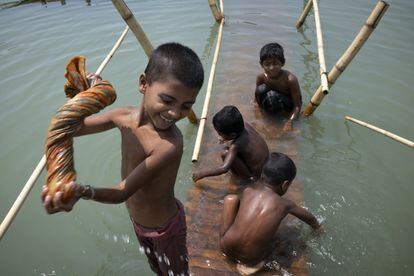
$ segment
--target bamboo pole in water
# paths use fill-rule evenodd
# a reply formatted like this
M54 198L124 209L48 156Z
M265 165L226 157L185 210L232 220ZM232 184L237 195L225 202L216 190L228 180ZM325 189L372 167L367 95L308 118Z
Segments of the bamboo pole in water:
M325 60L324 49L323 39L321 26L319 9L318 5L317 0L312 0L314 9L317 40L318 55L319 59L320 68L321 82L322 91L326 96L329 92L328 83L326 68Z
M222 1L220 0L222 15L218 32L217 42L214 54L207 87L206 95L200 120L200 124L198 130L194 149L192 159L193 162L197 162L199 154L207 117L208 108L210 100L212 87L214 79L216 66L218 60L219 52L221 44L222 36L224 21L224 10Z
M147 56L150 57L153 51L153 47L142 28L129 8L123 0L112 0L113 4L120 14L121 16L132 31L143 49ZM196 115L192 109L191 109L187 117L191 123L195 124L197 123L197 119Z
M331 87L353 59L371 34L375 29L377 25L389 6L390 5L383 1L378 1L378 2L368 18L366 22L362 28L348 48L342 56L336 63L329 73L328 76L328 84L329 88ZM304 116L308 116L312 114L322 101L325 95L322 90L322 86L319 87L304 110Z
M210 7L214 17L217 22L220 22L222 18L222 13L221 15L217 7L215 0L208 0L209 4Z
M44 168L46 163L46 158L44 154L43 156L29 178L18 196L7 214L2 222L0 226L0 241L7 230L17 214L21 208L25 200L32 189L34 185L38 179ZM100 74L108 63L115 52L118 49L127 33L129 27L127 26L111 50L104 60L101 64L95 74Z
M304 8L302 13L299 19L296 24L296 28L299 29L303 24L312 7L313 3L313 0L308 0L308 1L305 7Z
M414 148L414 142L407 139L401 137L397 135L385 130L367 123L356 119L349 116L345 116L345 120L346 119L360 125L368 128L372 130L380 133L403 144L408 146Z

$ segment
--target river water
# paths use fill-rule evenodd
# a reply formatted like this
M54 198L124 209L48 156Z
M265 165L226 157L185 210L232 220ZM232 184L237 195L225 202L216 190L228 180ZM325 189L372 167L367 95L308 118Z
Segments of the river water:
M390 7L374 32L358 55L337 82L314 115L295 124L294 138L298 145L298 178L303 188L303 204L323 221L327 234L308 241L310 275L414 275L414 267L412 254L414 218L412 211L414 150L364 128L345 121L344 116L349 115L376 125L413 141L414 95L412 90L414 65L413 45L414 41L414 2L410 0L389 1ZM79 0L44 4L36 3L0 10L0 183L0 218L4 217L42 155L45 132L56 109L66 101L62 89L64 66L72 55L86 55L88 71L95 71L124 28L124 22L108 0L91 1L91 5ZM82 201L69 214L47 215L41 205L39 193L45 178L43 174L0 244L0 275L152 275L146 259L139 251L124 205L107 205ZM298 76L305 105L319 84L319 70L313 14L309 17L302 31L296 31L295 23L303 7L303 1L224 1L226 17L222 48L213 95L235 78L251 79L251 84L242 93L249 95L254 87L255 75L259 72L258 55L261 46L275 40L285 46L286 68ZM169 1L126 1L154 45L176 40L194 49L201 57L208 79L217 29L206 0ZM80 182L98 186L109 186L120 180L120 139L116 130L75 140L75 162ZM320 2L327 68L331 68L361 28L377 1L332 0ZM138 104L140 97L137 91L137 75L144 70L147 59L131 32L102 75L113 83L119 97L112 107ZM191 156L197 128L184 120L178 124L185 137L185 151L176 185L176 196L184 202L190 184ZM206 85L193 109L200 115Z

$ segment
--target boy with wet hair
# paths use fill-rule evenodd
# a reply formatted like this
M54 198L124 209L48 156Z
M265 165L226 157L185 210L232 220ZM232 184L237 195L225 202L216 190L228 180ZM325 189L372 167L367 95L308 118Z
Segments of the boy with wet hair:
M282 69L285 63L284 53L282 46L277 43L269 43L262 47L260 54L260 64L264 71L258 75L256 81L255 100L262 109L271 114L277 114L283 112L289 114L288 120L284 125L283 130L287 131L291 130L293 121L298 118L301 109L302 101L300 87L296 76L286 70Z
M264 265L264 261L271 253L275 244L276 232L282 220L289 214L293 215L310 225L315 230L319 229L322 230L321 226L315 217L306 210L288 199L282 197L288 189L296 175L296 167L292 160L286 155L282 153L273 152L264 166L261 180L245 189L240 197L234 194L225 196L222 216L222 220L220 230L220 249L229 257L239 261L250 268L255 267L257 271ZM246 268L242 265L238 265L238 269Z
M204 169L193 173L193 180L196 181L205 177L220 175L226 173L231 169L232 173L243 179L255 180L259 178L263 166L268 156L269 152L267 144L257 131L249 124L244 121L242 116L236 106L225 106L213 116L213 126L221 138L221 142L226 142L230 144L221 155L223 162L220 166Z
M160 46L153 52L144 73L139 76L139 90L143 95L140 107L131 107L117 108L103 114L85 118L81 129L77 132L77 136L101 132L118 127L122 140L121 145L122 159L121 174L122 180L114 186L107 188L98 188L73 182L69 184L72 191L72 198L67 202L62 202L62 195L59 191L52 199L48 194L48 188L44 186L41 194L45 209L49 213L71 210L76 202L81 198L109 204L125 203L137 237L146 254L152 270L159 275L189 275L186 242L186 223L183 205L174 197L174 186L183 151L183 137L175 123L186 116L189 112L203 83L204 74L202 65L197 55L189 48L177 43L168 43Z

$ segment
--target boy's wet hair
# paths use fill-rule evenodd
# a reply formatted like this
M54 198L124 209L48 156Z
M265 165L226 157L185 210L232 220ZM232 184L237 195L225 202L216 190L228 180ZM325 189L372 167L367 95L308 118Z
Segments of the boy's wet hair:
M296 174L296 167L294 163L290 157L282 153L276 152L271 152L269 157L263 168L262 172L262 176L265 181L270 184L274 186L280 185L286 180L291 181L295 178Z
M244 121L242 116L237 107L230 105L224 107L218 112L214 115L213 120L213 125L216 130L221 134L228 135L235 133L237 134L241 133L244 129Z
M262 63L267 59L271 58L275 58L279 60L282 64L283 65L285 64L285 60L283 47L279 44L277 43L270 43L265 45L261 48L260 55L260 64L264 64Z
M201 89L204 79L204 73L202 64L196 53L191 49L178 43L173 42L160 45L159 47L154 50L150 58L145 71L148 83L151 84L156 81L160 81L165 80L169 75L174 77L188 87Z

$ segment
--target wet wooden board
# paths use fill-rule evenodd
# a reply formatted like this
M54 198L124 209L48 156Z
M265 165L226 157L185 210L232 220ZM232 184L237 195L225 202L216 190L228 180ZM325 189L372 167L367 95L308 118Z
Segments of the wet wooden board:
M188 191L187 201L185 205L186 209L188 230L187 245L189 253L189 263L191 272L195 275L239 275L235 271L235 265L225 259L220 251L218 243L219 239L219 229L224 196L229 193L234 193L240 190L236 179L232 178L229 172L225 175L202 179ZM242 114L245 121L250 123L267 141L270 151L278 151L288 154L297 164L298 148L296 141L297 133L293 132L287 135L281 135L282 121L262 113L254 102L253 96L254 82L250 91L246 92L246 88L243 83L230 83L222 86L215 96L210 107L210 115L207 122L199 160L194 165L193 171L200 167L211 166L221 163L220 152L224 147L218 143L218 137L212 126L211 119L213 114L227 104L231 104L237 106ZM284 275L286 271L294 275L307 275L308 269L306 253L306 245L300 234L303 226L296 218L289 216L283 221L278 233L278 242L273 254L275 261L270 264L263 270L254 275ZM299 182L296 179L285 196L299 204L302 198Z

